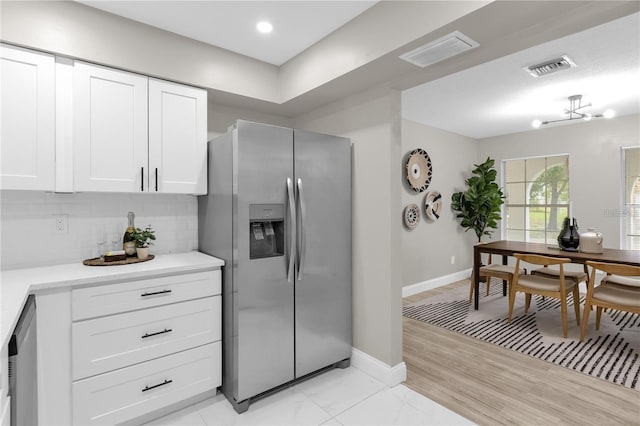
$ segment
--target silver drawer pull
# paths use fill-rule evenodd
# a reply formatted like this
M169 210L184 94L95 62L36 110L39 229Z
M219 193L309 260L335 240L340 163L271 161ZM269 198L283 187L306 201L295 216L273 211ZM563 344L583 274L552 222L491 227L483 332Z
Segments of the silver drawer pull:
M158 335L168 333L173 331L174 330L165 328L164 330L153 333L146 333L142 336L141 337L142 339Z
M172 292L172 290L170 289L166 289L164 290L153 292L146 292L142 294L141 293L141 297L146 297L150 296L168 294Z
M166 378L163 382L152 386L145 386L145 388L140 391L145 392L153 389L162 386L172 383L172 380L168 380Z

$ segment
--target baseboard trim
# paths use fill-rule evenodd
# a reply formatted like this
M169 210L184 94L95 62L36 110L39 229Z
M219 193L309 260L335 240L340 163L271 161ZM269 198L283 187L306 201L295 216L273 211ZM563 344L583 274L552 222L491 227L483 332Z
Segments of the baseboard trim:
M471 272L471 268L429 280L406 286L402 288L402 298L406 297L428 290L443 286L470 277Z
M405 381L407 373L406 365L403 361L393 367L355 348L352 349L351 365L355 367L389 387L393 387Z

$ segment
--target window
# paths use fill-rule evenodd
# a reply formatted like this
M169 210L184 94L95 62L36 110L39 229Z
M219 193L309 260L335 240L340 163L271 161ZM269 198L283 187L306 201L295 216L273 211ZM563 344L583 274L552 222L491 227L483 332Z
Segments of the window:
M623 148L624 180L624 204L621 217L623 231L622 248L636 250L640 250L640 147L634 147L630 148Z
M541 157L503 161L503 175L506 198L503 209L503 226L508 240L531 242L537 242L557 245L557 237L561 230L564 218L569 216L569 158L567 154L561 156Z

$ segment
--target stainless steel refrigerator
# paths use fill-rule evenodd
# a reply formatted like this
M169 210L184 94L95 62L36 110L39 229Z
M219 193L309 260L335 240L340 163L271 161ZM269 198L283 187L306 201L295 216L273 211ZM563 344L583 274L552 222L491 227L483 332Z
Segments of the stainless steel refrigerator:
M352 349L351 236L351 144L346 138L239 120L226 134L209 142L209 193L199 198L199 250L225 260L223 275L223 391L238 413L247 410L250 402L265 393L327 367L348 367Z

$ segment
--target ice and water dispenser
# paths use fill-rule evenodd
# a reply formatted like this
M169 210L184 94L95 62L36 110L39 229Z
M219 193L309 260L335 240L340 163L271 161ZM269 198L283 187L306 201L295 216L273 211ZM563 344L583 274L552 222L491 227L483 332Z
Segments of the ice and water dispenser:
M283 256L285 249L285 235L284 208L284 204L249 204L249 211L250 259L258 259L279 256Z

